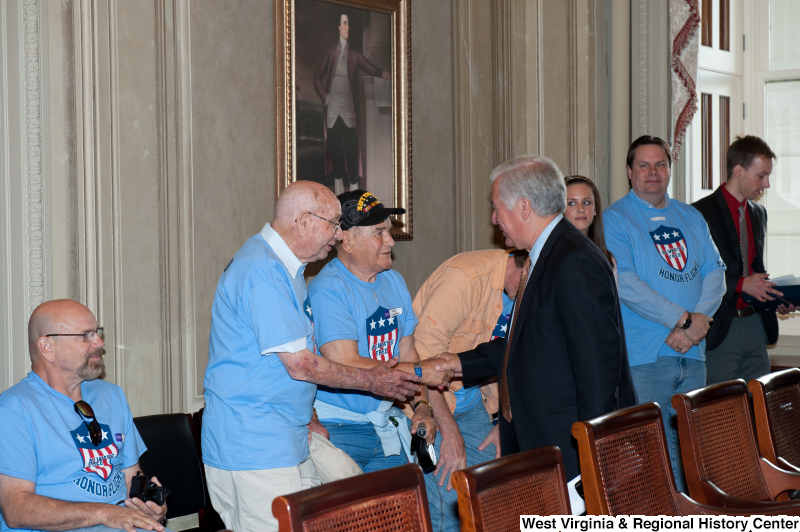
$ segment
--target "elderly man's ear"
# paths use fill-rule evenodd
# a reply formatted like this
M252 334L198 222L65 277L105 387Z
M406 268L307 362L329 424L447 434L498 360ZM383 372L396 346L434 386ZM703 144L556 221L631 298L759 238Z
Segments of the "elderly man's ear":
M306 235L310 229L311 217L310 213L307 211L303 211L298 214L296 221L296 226L298 231L301 236L306 236Z
M352 251L354 243L354 236L352 232L348 230L349 231L343 231L342 234L341 248L346 252L349 253Z
M42 337L38 338L37 345L40 357L41 356L49 362L53 361L55 357L53 346L53 342L49 337Z

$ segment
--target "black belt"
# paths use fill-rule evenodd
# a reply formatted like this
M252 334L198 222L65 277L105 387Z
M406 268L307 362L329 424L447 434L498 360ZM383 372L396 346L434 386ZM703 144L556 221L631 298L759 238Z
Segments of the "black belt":
M746 318L751 316L755 314L755 308L751 306L746 307L741 309L737 309L735 312L735 316L739 318Z

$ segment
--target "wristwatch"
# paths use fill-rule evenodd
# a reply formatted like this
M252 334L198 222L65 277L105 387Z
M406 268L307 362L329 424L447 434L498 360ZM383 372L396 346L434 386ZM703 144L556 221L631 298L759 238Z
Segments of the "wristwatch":
M414 362L414 371L417 376L421 379L423 375L421 364L418 362Z
M682 330L686 330L690 328L692 324L692 317L691 313L688 313L688 316L684 322L681 326Z

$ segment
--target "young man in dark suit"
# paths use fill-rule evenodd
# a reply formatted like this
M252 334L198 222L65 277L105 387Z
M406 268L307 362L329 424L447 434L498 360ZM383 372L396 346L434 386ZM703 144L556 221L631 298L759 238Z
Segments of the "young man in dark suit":
M502 229L508 246L529 251L529 260L523 270L507 337L478 345L475 349L458 354L442 354L445 361L437 367L462 372L465 386L479 385L496 376L499 382L501 451L503 455L556 444L561 448L568 479L580 473L575 440L571 436L571 426L576 421L595 417L637 403L630 371L618 296L613 272L603 252L561 215L566 207L566 189L562 174L551 160L542 156L523 156L498 166L492 173L492 222Z
M763 302L782 295L768 279L764 261L764 247L767 223L766 209L754 201L770 186L769 179L776 157L765 141L755 136L743 136L736 139L729 148L727 154L727 181L711 194L693 204L706 220L712 237L726 265L726 292L708 332L706 348L707 385L739 378L747 381L770 373L770 362L766 346L775 343L778 337L778 325L775 311L764 311L744 303L743 295L747 294ZM781 305L779 312L786 313L796 310L793 305Z

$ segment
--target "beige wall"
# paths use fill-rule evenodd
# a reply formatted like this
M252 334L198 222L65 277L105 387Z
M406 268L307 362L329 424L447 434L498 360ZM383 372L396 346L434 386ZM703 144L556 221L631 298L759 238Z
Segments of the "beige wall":
M95 311L107 332L107 379L124 386L136 415L198 409L202 404L202 378L206 363L211 304L218 276L235 251L271 217L274 208L273 3L263 0L131 0L39 2L35 0L0 0L11 36L3 44L3 58L21 63L14 37L26 31L25 16L34 10L43 47L38 68L43 87L44 207L43 283L36 285L39 265L20 258L29 256L31 213L26 214L25 190L11 188L12 176L4 172L0 198L17 209L0 217L0 244L21 260L2 259L3 278L21 281L0 283L2 331L4 348L3 389L20 379L26 370L24 324L35 298L77 297ZM412 0L412 106L414 239L395 246L395 268L404 275L412 295L439 264L457 252L496 246L498 234L489 222L488 175L494 166L514 155L537 152L553 157L565 173L582 173L597 180L605 194L608 188L608 3L604 0L544 1L540 0ZM23 79L3 80L12 105L24 110ZM2 147L21 171L26 161L8 136Z

